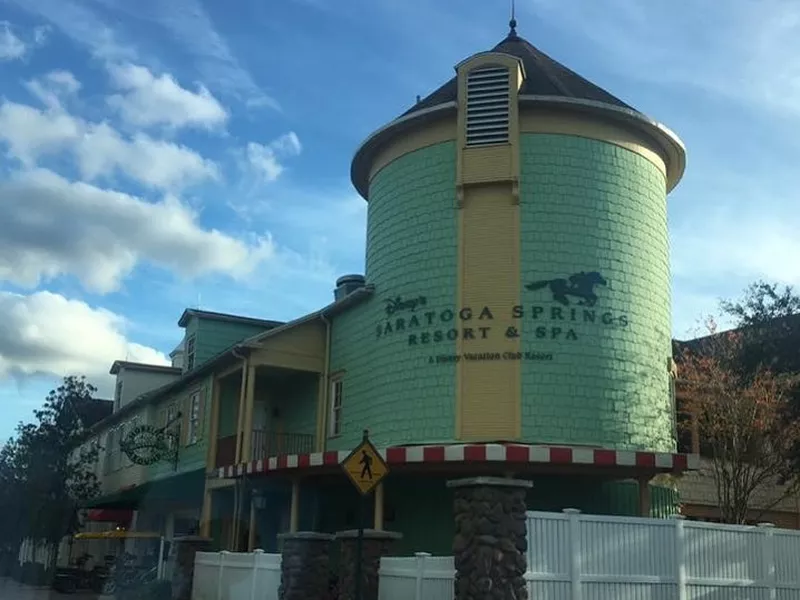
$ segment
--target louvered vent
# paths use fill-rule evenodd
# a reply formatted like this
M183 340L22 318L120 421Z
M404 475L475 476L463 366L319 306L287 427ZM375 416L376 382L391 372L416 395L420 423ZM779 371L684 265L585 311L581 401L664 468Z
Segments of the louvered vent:
M510 90L508 69L501 67L492 67L473 70L467 75L467 95L466 142L467 146L473 146L508 142L509 136L509 100Z

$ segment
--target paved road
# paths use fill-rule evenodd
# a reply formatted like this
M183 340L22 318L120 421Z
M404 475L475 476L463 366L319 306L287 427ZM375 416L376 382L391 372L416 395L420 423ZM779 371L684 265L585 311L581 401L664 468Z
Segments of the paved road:
M66 595L60 594L48 588L38 588L20 584L10 579L4 578L0 578L0 599L5 600L87 600L91 599L104 600L113 600L113 596L97 596L93 594L76 594Z

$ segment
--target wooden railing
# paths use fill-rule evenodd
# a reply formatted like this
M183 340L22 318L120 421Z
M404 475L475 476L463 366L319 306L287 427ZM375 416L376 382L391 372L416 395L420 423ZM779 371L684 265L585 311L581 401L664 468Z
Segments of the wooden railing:
M253 430L251 440L251 457L247 460L256 460L273 456L309 453L314 452L314 434L282 433L260 430ZM236 435L218 438L215 467L234 465L236 458Z
M259 430L254 430L252 434L251 446L252 450L251 460L256 460L273 456L310 453L314 451L314 434L283 433Z

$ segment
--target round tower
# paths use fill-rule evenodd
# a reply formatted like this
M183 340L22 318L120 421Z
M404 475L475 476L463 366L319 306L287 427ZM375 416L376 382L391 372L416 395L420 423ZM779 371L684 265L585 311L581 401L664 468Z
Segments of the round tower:
M367 319L358 359L370 363L362 382L354 371L354 395L369 397L374 412L389 408L397 423L370 422L374 433L385 444L467 441L505 441L667 452L675 450L674 413L668 366L671 355L669 257L666 197L683 176L685 148L673 133L538 50L516 33L513 23L509 35L492 50L475 54L456 66L456 76L370 137L361 145L352 163L352 182L368 203L366 282L374 287L375 298L359 319Z

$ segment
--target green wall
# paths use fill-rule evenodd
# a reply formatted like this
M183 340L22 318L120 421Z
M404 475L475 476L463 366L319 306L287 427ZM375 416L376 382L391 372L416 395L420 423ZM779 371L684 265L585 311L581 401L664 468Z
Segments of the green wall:
M385 481L384 512L386 530L402 533L403 538L392 545L391 554L398 556L409 556L416 552L428 552L437 556L452 556L452 546L455 530L453 512L453 491L446 487L447 478L440 476L389 475ZM561 512L564 508L576 508L588 514L627 516L638 516L638 483L631 481L605 481L589 477L543 476L533 478L533 488L527 493L527 509L535 511ZM361 498L349 482L341 481L335 484L328 483L317 488L321 501L318 506L317 531L330 533L356 528L358 503ZM651 485L651 517L664 518L678 512L678 493L666 487ZM372 527L374 502L371 497L364 507L364 521L367 526ZM304 488L301 497L309 495L310 489Z
M552 355L552 360L522 362L523 438L530 441L674 452L673 412L668 383L667 360L671 355L670 318L670 290L665 178L656 166L638 154L608 143L570 136L533 134L521 137L521 268L523 317L522 338L524 349ZM599 299L594 307L581 306L576 297L569 298L569 307L556 303L548 289L529 291L523 286L535 281L566 277L581 271L599 271L609 285L594 288ZM595 323L586 321L594 313Z
M173 402L179 402L179 410L184 411L189 407L186 399L191 392L195 391L198 387L202 387L202 401L204 407L201 414L201 422L199 426L199 436L197 442L190 445L179 444L179 454L177 470L172 460L161 461L148 467L148 479L154 480L173 476L182 473L186 473L200 469L205 469L212 396L212 377L206 377L196 384L187 387L183 390L158 403L155 407L156 415L162 406L167 406ZM180 426L183 427L183 420Z
M281 416L283 420L284 432L288 434L315 434L316 430L319 385L318 376L309 374L303 374L293 377L284 385L270 392L275 406L279 407Z
M426 310L454 308L456 295L456 268L457 254L455 192L455 145L449 142L418 150L394 161L382 169L372 180L368 213L366 280L375 286L375 297L335 318L332 325L331 372L343 374L343 434L327 443L330 449L347 449L360 441L362 430L368 428L375 443L382 446L411 443L452 441L454 437L454 403L455 365L428 364L428 355L455 353L455 342L438 342L427 349L423 340L417 339L417 345L409 345L409 331L397 331L397 318L407 327L414 315L422 322ZM390 298L413 299L426 296L427 306L398 312L389 319L386 312L386 301Z
M220 380L218 436L220 438L236 435L236 431L238 414L238 405L240 397L241 383L241 375L236 376L230 376Z
M221 321L212 319L200 319L192 317L186 327L186 336L190 336L193 332L196 336L196 350L195 367L214 357L240 341L268 330L270 328L253 324Z

